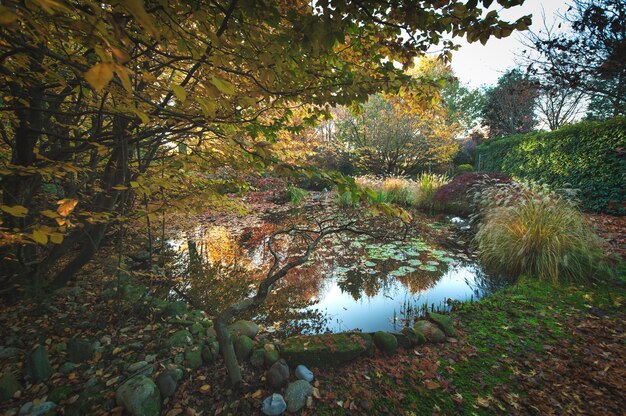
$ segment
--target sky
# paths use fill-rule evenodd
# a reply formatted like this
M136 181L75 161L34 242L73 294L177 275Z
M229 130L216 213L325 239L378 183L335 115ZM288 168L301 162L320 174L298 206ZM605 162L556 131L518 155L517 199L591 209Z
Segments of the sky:
M526 48L520 43L523 36L520 32L503 39L490 38L485 46L478 42L470 44L463 39L455 39L461 46L460 50L454 52L452 62L453 69L462 82L474 87L479 87L483 85L494 85L497 80L507 69L515 67L515 56ZM542 10L545 10L548 23L554 20L555 11L566 12L568 0L526 0L522 6L517 6L507 10L503 9L500 13L501 17L511 21L528 14L533 14L533 22L530 29L537 32L543 26L542 17Z

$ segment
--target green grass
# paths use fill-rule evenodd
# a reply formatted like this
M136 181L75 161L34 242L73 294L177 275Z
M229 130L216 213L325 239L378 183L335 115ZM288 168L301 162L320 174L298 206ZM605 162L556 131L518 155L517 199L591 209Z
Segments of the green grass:
M287 191L289 196L290 202L294 207L300 206L306 199L308 193L303 189L296 187L292 185L288 185Z

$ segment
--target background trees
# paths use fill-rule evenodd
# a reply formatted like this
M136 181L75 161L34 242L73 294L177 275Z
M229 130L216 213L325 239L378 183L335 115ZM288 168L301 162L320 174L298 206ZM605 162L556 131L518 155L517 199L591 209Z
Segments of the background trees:
M535 107L537 96L537 86L528 76L523 74L520 69L514 69L505 73L498 81L497 85L485 91L486 101L483 111L483 124L488 128L490 137L497 137L530 132L536 125Z

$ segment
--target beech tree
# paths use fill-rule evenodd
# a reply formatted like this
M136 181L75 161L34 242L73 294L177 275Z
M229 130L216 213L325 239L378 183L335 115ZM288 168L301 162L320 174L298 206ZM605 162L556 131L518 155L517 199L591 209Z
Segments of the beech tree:
M294 168L280 163L280 155L272 148L281 130L297 131L328 113L330 106L362 101L375 92L397 90L412 82L394 62L408 65L433 44L442 44L442 54L449 57L453 42L441 40L444 33L484 42L491 36L506 36L516 29L524 29L531 23L528 15L515 22L502 21L495 10L482 14L493 1L426 1L417 6L412 1L315 1L203 1L119 0L108 2L61 0L5 1L0 7L0 76L3 101L0 106L2 216L2 283L6 291L16 285L52 283L56 287L73 278L98 249L109 227L133 216L154 216L155 210L137 210L136 197L156 198L168 192L177 198L160 202L160 209L190 206L188 198L218 207L221 195L207 174L227 167L233 180L240 172L263 170L270 166L285 172ZM292 123L293 108L310 105L298 126ZM523 3L518 0L498 0L499 6L510 7Z

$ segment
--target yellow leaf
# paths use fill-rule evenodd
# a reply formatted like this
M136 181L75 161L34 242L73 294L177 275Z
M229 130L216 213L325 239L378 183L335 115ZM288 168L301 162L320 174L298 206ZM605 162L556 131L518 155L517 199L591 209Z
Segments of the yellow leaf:
M44 245L46 245L48 241L48 236L44 233L38 230L34 230L32 235L32 239L38 243Z
M84 76L87 81L95 90L99 92L112 80L113 76L113 63L98 63L90 68L87 72L85 72Z
M145 9L143 0L123 0L121 2L124 6L137 20L155 39L159 39L159 33L154 25L152 17L147 13Z
M259 389L254 393L253 393L251 397L254 399L258 399L262 397L263 395L263 391L260 389Z
M120 79L124 88L129 94L132 93L132 86L129 75L131 72L129 69L124 67L120 65L115 65L114 70L115 68L115 72Z
M221 92L225 94L232 95L235 93L235 88L233 84L228 81L222 79L215 76L211 78L211 83Z
M64 237L63 234L57 233L53 233L51 234L50 235L50 241L55 244L61 244L63 240Z
M140 118L143 124L146 124L150 122L150 120L149 116L145 113L137 109L133 109L132 111Z
M205 384L201 386L199 390L202 393L208 393L210 390L210 385L206 384Z
M15 217L24 217L28 214L28 210L26 207L19 205L10 206L4 205L0 205L0 209L5 212Z
M176 84L172 84L171 88L173 92L180 101L182 102L186 101L186 99L187 95L185 89L181 86Z
M115 186L113 186L112 189L117 190L127 190L128 188L127 186L119 185Z
M13 13L7 8L4 6L0 6L0 26L7 26L11 24L17 20L17 15Z
M69 215L74 209L78 202L78 200L76 199L63 199L59 201L56 203L60 206L57 208L57 213L62 216L65 217Z

